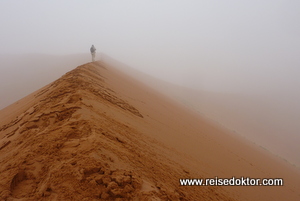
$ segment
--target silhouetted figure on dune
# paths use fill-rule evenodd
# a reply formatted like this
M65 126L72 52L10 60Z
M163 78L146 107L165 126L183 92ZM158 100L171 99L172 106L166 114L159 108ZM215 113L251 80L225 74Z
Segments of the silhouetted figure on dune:
M92 56L92 60L94 63L95 59L96 49L93 44L90 49L90 51Z

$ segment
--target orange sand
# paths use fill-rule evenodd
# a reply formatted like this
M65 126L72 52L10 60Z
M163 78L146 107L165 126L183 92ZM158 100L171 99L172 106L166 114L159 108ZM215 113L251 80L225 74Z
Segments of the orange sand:
M0 200L161 200L295 200L300 200L300 176L295 170L279 162L276 158L209 122L171 100L165 97L113 67L100 62L93 62L79 67L52 83L0 111ZM284 178L284 186L264 187L244 187L196 186L184 187L179 185L179 178L205 178L214 176L225 177Z

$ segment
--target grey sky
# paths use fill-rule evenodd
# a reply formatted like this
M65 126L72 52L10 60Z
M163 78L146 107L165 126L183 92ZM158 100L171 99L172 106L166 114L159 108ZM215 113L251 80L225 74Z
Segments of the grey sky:
M296 0L259 0L240 1L236 0L218 1L205 0L201 1L191 0L186 1L178 0L141 0L112 0L108 1L100 0L93 0L83 1L79 0L67 1L55 0L49 1L27 0L0 0L0 22L1 26L0 53L29 53L66 54L81 53L88 50L90 45L94 44L98 50L118 59L131 66L142 69L161 78L181 84L196 88L200 86L215 90L231 90L239 84L249 88L253 87L252 79L264 82L262 87L260 82L254 86L266 89L270 87L265 78L269 79L275 89L282 85L275 82L282 76L290 80L299 72L299 60L298 55L300 44L300 3ZM295 83L289 83L285 88Z
M0 54L15 54L34 53L66 55L89 52L90 45L95 44L98 53L102 52L128 65L167 81L197 89L224 92L236 92L248 94L263 94L271 99L268 101L281 110L290 111L294 119L300 116L300 85L299 81L300 69L300 0L228 0L224 1L208 0L76 0L69 1L65 0L42 1L38 0L0 0ZM292 139L300 140L299 135L293 135ZM0 65L1 73L5 74L4 67Z

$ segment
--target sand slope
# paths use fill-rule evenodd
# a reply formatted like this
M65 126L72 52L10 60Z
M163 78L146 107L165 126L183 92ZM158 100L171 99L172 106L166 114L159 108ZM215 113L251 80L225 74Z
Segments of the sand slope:
M242 93L214 92L210 91L198 90L172 84L152 77L112 58L107 55L103 55L103 60L130 76L141 81L166 96L167 96L185 106L193 111L197 111L200 115L214 122L220 126L227 128L264 147L271 152L284 158L296 166L300 167L300 159L299 155L300 151L299 141L300 125L298 121L300 117L300 108L297 107L300 100L298 96L289 92L282 93L282 92L258 94L250 94L246 91Z
M298 174L266 154L201 118L110 66L100 62L94 62L79 67L52 83L6 108L0 111L0 199L5 200L165 200L299 200L299 185L300 178ZM225 177L239 176L262 177L284 177L286 186L268 187L221 187L209 186L185 187L179 186L179 178L203 178L212 176Z

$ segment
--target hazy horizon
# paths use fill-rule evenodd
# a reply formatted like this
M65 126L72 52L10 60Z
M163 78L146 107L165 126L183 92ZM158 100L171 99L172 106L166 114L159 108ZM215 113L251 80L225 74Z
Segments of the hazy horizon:
M281 142L282 149L291 150L295 152L299 151L295 146L289 147L291 141L296 144L300 142L300 131L297 124L300 114L299 104L300 96L300 82L298 76L300 72L300 61L298 53L300 48L300 2L295 0L240 1L230 0L225 2L203 1L182 1L176 0L152 1L148 0L142 1L131 0L125 1L107 1L101 0L75 1L39 1L35 0L23 1L0 1L0 20L1 24L0 55L23 55L27 54L38 55L60 55L89 54L89 48L93 43L97 49L97 60L102 52L132 67L165 81L197 90L221 93L231 93L262 100L265 105L270 105L270 112L263 114L258 123L277 126L281 128L281 134L268 133L260 138L274 137L274 145ZM0 65L2 90L27 82L26 80L9 80L10 76L20 73L20 65L16 68L8 67L2 58ZM283 119L287 120L278 126L278 121L268 121L269 117L274 117L273 111ZM45 72L40 69L31 69L34 65L27 62L28 66L23 67L36 73ZM55 63L55 72L51 72L56 76L63 72L58 66L62 64ZM46 73L52 71L49 60ZM75 62L85 61L89 63L90 57ZM11 57L11 63L20 59ZM3 92L0 98L4 101Z
M93 43L99 52L103 52L129 65L173 82L193 88L205 88L216 91L256 91L297 90L298 78L300 61L298 57L298 52L300 45L299 2L278 0L272 1L238 1L232 0L224 2L200 1L176 1L167 0L158 2L148 1L74 1L70 2L62 1L43 1L31 0L23 3L14 0L0 2L1 10L0 17L2 28L0 54L14 54L35 53L61 55L89 52L89 48Z

